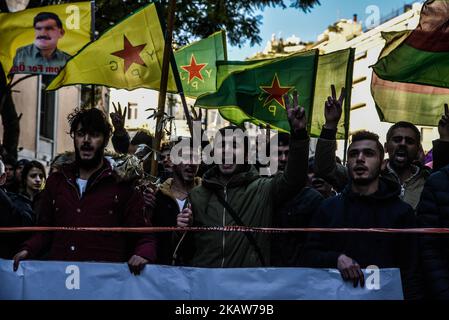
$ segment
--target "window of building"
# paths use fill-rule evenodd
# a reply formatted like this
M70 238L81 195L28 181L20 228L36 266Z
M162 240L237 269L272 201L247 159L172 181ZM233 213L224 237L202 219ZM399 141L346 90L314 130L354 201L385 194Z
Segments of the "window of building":
M42 75L41 91L40 118L40 136L47 139L54 140L55 117L56 97L56 91L45 91L46 88L54 77L55 76Z
M133 103L129 102L128 105L128 111L127 116L128 120L137 120L138 114L138 105L137 103Z

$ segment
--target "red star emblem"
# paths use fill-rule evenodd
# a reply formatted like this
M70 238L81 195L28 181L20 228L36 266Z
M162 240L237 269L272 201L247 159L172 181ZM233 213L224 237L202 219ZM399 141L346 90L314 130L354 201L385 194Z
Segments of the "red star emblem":
M144 66L146 66L145 62L144 62L140 56L140 52L143 50L146 45L147 44L142 44L137 46L133 46L130 42L126 36L124 36L124 49L122 50L111 53L113 55L121 58L124 59L124 73L126 73L130 66L134 63Z
M275 74L274 78L273 78L271 86L260 86L261 90L262 90L269 95L265 101L264 104L265 105L269 103L274 100L280 104L281 106L285 108L285 103L284 98L283 96L290 91L293 87L283 87L280 85L279 80L277 74Z
M201 73L201 70L205 68L207 65L207 63L197 64L195 56L192 54L190 62L190 65L185 66L181 66L181 68L189 73L189 77L188 82L189 84L195 77L202 81L204 81L204 79Z

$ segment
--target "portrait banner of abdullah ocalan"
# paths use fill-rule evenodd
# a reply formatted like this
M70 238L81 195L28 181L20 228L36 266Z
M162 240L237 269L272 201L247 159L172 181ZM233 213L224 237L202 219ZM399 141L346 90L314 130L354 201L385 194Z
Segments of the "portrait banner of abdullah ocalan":
M65 66L66 62L91 40L92 19L91 10L91 2L79 2L34 8L12 13L0 13L0 32L1 36L0 55L0 62L9 79L15 74L35 74L56 75Z

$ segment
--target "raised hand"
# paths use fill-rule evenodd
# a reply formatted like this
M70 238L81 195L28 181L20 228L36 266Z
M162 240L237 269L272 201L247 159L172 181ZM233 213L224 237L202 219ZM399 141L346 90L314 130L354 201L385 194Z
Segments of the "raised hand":
M342 114L342 110L343 102L346 96L346 92L345 87L341 89L340 97L337 99L336 93L336 89L334 85L331 85L331 96L328 97L325 103L325 108L324 112L325 118L325 123L324 127L327 129L331 129L333 130L337 129L338 123L340 119Z
M114 112L110 113L110 115L112 122L115 131L119 131L124 130L125 121L127 112L127 107L124 108L123 113L120 103L117 103L118 107L118 109L115 104L116 103L112 103L114 108Z
M296 90L293 93L293 103L291 103L290 98L288 94L284 95L284 99L291 128L291 132L297 132L303 129L307 129L307 117L304 108L299 106L298 99L298 94Z
M440 137L440 140L445 141L449 141L449 107L447 103L444 106L444 113L441 118L438 125L438 129Z

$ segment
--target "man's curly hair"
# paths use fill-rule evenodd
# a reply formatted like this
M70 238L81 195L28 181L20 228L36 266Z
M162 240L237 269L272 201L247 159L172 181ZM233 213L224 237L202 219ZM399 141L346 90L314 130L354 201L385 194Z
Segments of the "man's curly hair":
M81 129L87 133L102 133L104 136L104 146L107 145L112 134L112 127L108 121L105 113L98 109L94 108L84 109L76 108L73 112L69 114L67 118L69 123L70 129L70 134L73 138L75 132L78 128L79 124L81 124Z

